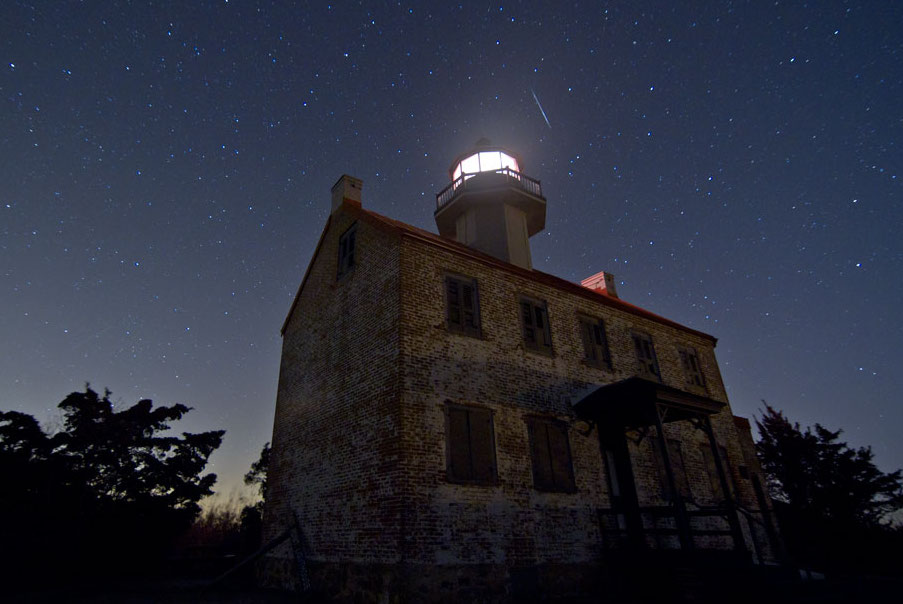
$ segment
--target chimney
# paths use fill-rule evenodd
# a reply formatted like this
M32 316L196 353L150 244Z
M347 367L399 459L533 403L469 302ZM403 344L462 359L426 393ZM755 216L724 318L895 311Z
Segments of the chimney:
M603 271L581 281L581 285L586 288L609 296L615 298L619 297L616 290L615 279L613 274Z
M343 174L333 186L331 189L332 199L331 213L335 213L342 205L346 201L354 203L360 207L361 203L362 180L346 174Z

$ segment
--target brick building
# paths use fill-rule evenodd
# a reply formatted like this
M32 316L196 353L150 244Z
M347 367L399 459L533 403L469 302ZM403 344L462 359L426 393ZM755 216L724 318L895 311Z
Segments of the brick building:
M774 562L778 548L747 421L732 415L714 353L716 338L651 313L619 298L611 275L603 272L576 284L533 269L528 238L544 228L546 202L539 182L523 174L518 156L481 140L475 150L456 159L450 171L452 183L437 196L437 235L368 211L361 205L361 181L344 175L333 188L331 213L285 323L265 518L265 541L297 522L311 585L320 592L366 600L437 601L504 600L525 596L601 593L630 576L631 569L673 557L703 559L710 553L741 565ZM287 541L265 556L264 583L298 589L299 580L292 548Z

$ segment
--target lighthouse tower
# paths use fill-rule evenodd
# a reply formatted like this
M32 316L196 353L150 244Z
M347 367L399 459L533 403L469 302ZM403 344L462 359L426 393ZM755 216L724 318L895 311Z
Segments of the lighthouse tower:
M521 157L509 150L493 145L485 138L478 141L473 149L458 156L449 169L450 184L437 195L437 205L434 215L440 235L454 240L505 261L527 269L533 269L528 238L544 229L546 213L546 199L542 196L541 182L522 173Z

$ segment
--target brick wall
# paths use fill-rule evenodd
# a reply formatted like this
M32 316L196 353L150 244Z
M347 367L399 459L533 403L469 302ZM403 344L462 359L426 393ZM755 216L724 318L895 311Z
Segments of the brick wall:
M298 514L311 559L390 563L398 561L399 516L403 503L397 490L399 449L398 372L399 262L397 237L358 221L355 268L337 281L337 246L340 235L355 221L353 216L342 210L333 215L312 264L302 292L285 330L273 435L264 542L276 536L293 522L292 511ZM291 575L291 552L287 544L274 551L270 557L284 561L269 565ZM268 583L288 585L292 577L270 577Z
M314 574L330 589L390 593L418 590L424 598L434 599L427 577L457 576L466 590L464 567L481 576L527 568L574 568L597 563L606 544L600 525L599 510L610 506L609 484L596 433L576 418L572 405L597 386L636 376L638 369L631 332L636 329L652 336L664 385L687 389L677 347L695 347L707 386L694 392L727 403L711 340L699 334L670 326L500 267L497 263L438 246L371 219L350 205L331 217L284 335L265 522L265 541L279 534L298 514ZM453 484L446 479L446 403L479 405L493 411L498 483L491 486ZM536 415L565 422L573 461L576 492L543 492L534 488L526 417ZM478 280L482 335L478 339L447 330L444 281L448 273ZM692 496L701 505L716 502L701 448L707 441L703 433L684 422L666 424L666 437L679 440ZM651 449L653 431L630 433L628 443L641 506L664 505L660 472ZM754 507L755 493L737 469L748 462L728 406L711 420L717 441L726 448L730 476L742 505ZM546 301L552 341L551 355L524 349L518 297ZM578 314L604 319L613 368L596 368L585 363ZM284 545L270 554L266 580L270 585L294 584L290 547ZM338 239L357 218L356 268L336 279ZM714 536L708 545L727 548L730 541ZM665 538L649 545L676 546ZM568 576L565 570L548 575Z
M640 330L652 336L664 384L687 390L678 346L696 348L707 385L694 392L727 403L711 340L509 272L495 265L406 238L402 244L401 265L402 304L401 349L404 385L402 431L408 507L406 522L406 559L418 563L491 563L511 565L585 562L597 557L602 543L596 509L609 507L608 483L595 431L587 436L580 431L571 405L593 386L626 379L638 373L631 330ZM445 477L445 402L483 405L493 410L499 483L495 486L452 485ZM542 493L533 487L526 417L537 413L568 422L577 493ZM444 279L447 273L477 279L483 336L475 339L446 329ZM703 432L682 422L665 425L666 437L680 440L692 496L701 504L715 504L713 490L700 447L709 443ZM524 349L518 302L520 295L547 302L552 341L551 356ZM664 505L661 478L649 443L654 430L643 440L629 443L641 506ZM612 358L612 370L586 365L577 313L604 319ZM752 493L735 472L744 461L728 406L711 419L718 443L725 447L741 501L750 504ZM729 548L730 539L714 538L710 546ZM727 528L726 521L710 520L720 528Z

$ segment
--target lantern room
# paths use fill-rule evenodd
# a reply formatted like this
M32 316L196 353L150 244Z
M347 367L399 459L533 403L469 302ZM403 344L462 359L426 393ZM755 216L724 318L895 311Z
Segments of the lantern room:
M532 268L528 238L544 229L546 210L546 201L542 194L541 183L521 172L522 162L518 155L502 147L496 146L485 138L478 140L474 148L458 156L449 169L450 182L437 196L437 205L434 215L440 235L447 237L508 262L526 268Z

